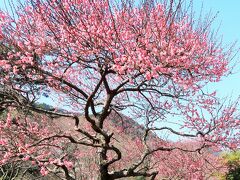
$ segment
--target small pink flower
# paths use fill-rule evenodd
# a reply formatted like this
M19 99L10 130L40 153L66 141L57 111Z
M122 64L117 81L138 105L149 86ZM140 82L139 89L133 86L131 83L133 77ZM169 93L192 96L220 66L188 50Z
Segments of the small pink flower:
M26 155L23 159L24 161L28 161L30 158L30 156Z
M64 162L63 162L65 166L69 169L72 169L73 167L73 163L69 161L64 160Z
M3 139L0 139L0 145L4 146L7 145L7 140Z
M147 80L151 80L152 77L150 72L147 72L146 74L146 78Z
M11 126L12 122L10 111L7 115L7 117L5 127L9 127L8 128Z
M47 169L45 167L41 167L41 168L40 172L42 176L46 176L48 173Z

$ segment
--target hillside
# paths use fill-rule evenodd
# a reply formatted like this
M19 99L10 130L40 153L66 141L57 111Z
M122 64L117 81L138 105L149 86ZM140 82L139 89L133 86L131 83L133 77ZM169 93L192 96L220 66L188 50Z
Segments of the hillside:
M59 141L53 138L42 142L34 149L28 149L33 152L27 160L25 157L27 152L22 153L18 158L12 157L9 163L2 166L2 171L0 174L3 180L11 179L15 174L18 180L22 175L25 180L35 179L48 180L55 179L57 180L63 178L61 169L54 169L50 163L48 166L49 173L44 177L42 177L40 172L41 170L38 164L33 163L34 157L39 158L40 156L42 161L47 158L54 159L54 162L59 161L65 161L69 162L69 173L74 176L77 180L95 180L98 173L97 169L98 157L98 148L88 147L84 145L71 143L69 140L65 139ZM159 151L148 157L140 168L149 168L153 170L157 170L162 173L158 175L158 179L182 179L191 178L189 176L192 172L197 173L201 173L203 177L208 177L219 171L218 157L206 151L201 153L181 153L181 151L165 152ZM137 162L144 151L144 146L141 140L141 138L144 133L144 127L140 125L130 118L123 115L118 115L112 113L106 121L105 126L107 127L107 131L113 133L113 139L112 144L118 148L122 153L121 160L115 163L111 168L113 170L124 168L130 166L132 163ZM30 113L28 116L29 121L28 126L38 123L38 131L41 132L47 130L50 135L55 134L59 135L70 136L76 140L81 140L86 139L75 128L75 123L74 119L65 117L56 118L52 119L46 116L39 115L38 113ZM25 141L33 144L42 140L41 133L36 132L36 136L22 135L15 131L16 126L12 124L11 136L9 135L12 139L14 135L15 142L18 142L23 136ZM152 148L156 146L167 146L171 145L180 146L177 144L173 144L162 140L152 133L148 140L148 145ZM94 136L90 126L82 116L79 116L79 127L87 131ZM182 142L181 147L192 148L198 144L191 142ZM15 119L16 123L21 123L16 121L19 117L23 118L20 112L13 112L12 120ZM54 110L51 106L45 105L46 110ZM2 114L1 122L3 122L6 117L6 113ZM18 150L19 148L19 144L10 148ZM109 158L113 158L116 155L114 153L109 154ZM48 155L43 157L41 156L48 152L52 152ZM63 110L59 110L59 112L67 112ZM4 136L1 133L1 140ZM132 178L124 178L127 179L132 180ZM208 163L204 160L207 159Z
M144 128L131 119L123 115L115 115L111 114L109 118L106 122L106 125L109 132L114 132L114 137L113 144L122 151L122 160L118 163L112 168L119 168L126 165L126 161L128 165L139 157L142 152L142 147L140 147L138 143L144 131ZM63 156L64 153L69 153L71 159L77 167L74 171L78 172L77 179L88 179L91 177L95 180L97 172L91 168L96 164L98 160L97 155L97 149L80 145L71 144L69 141L62 141L65 145L60 154L56 154L54 158L59 158ZM55 174L51 173L44 177L40 177L40 170L38 165L31 165L31 163L27 161L22 161L21 157L11 161L12 163L2 166L2 172L0 172L0 178L2 175L2 180L5 180L9 179L9 174L16 175L20 178L24 174L24 179L31 179L36 178L44 180L45 179L60 179ZM56 118L52 119L46 116L43 116L37 113L29 113L28 116L29 120L33 123L37 123L39 124L44 123L43 126L49 126L49 128L53 134L61 134L70 135L76 139L80 139L83 138L81 134L74 129L75 125L74 119L65 117ZM87 130L91 133L90 126L82 116L79 116L80 123L80 128ZM43 108L48 111L52 111L55 109L53 107L46 104L37 104L36 107L39 108ZM11 118L15 120L24 116L21 112L14 111ZM1 116L1 122L4 122L7 115L5 111ZM39 137L27 137L35 142L41 138ZM55 112L64 113L68 113L64 110L60 109ZM136 148L133 154L129 154L133 147ZM43 123L40 119L44 119ZM18 175L14 174L18 172ZM16 146L12 148L17 148ZM81 153L77 152L81 151Z

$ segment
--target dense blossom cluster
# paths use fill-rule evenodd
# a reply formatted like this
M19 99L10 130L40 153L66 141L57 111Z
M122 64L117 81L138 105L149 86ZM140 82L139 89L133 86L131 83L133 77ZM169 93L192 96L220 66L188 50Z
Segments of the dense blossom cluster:
M13 21L5 16L1 15L1 20L5 19L11 27L1 22L2 29L9 32L9 34L5 34L5 38L18 47L19 51L10 53L7 60L16 59L15 63L12 67L14 73L18 73L19 65L23 65L24 70L26 66L35 64L34 54L41 57L41 68L47 68L57 76L61 77L63 75L67 78L77 81L81 73L81 69L89 67L94 67L99 63L107 63L109 67L120 75L129 75L130 78L140 72L143 73L146 79L157 78L164 76L170 76L174 83L178 84L187 88L193 88L195 84L201 81L218 81L221 76L227 71L227 54L225 54L219 45L209 41L209 32L203 27L194 28L187 16L178 21L170 18L166 19L166 10L164 6L160 4L146 12L146 8L121 9L119 10L114 7L110 7L107 1L97 2L79 1L78 3L68 1L64 1L59 5L53 1L38 4L36 7L27 6L23 12L18 12L19 18ZM82 62L77 65L71 67L64 71L69 64L77 62ZM10 68L8 61L6 61L5 67ZM64 15L61 11L68 12Z

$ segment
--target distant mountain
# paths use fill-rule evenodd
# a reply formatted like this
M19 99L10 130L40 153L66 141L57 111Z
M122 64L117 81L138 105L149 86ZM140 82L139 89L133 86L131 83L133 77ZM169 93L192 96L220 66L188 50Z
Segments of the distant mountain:
M145 129L144 126L141 125L132 119L127 116L123 114L112 112L107 119L107 121L110 121L112 126L114 126L120 130L118 131L121 131L132 136L133 137L142 137ZM52 106L45 103L37 103L36 102L35 107L50 111L54 111L62 113L69 113L68 111L60 108L56 109ZM152 133L151 132L151 136L158 137ZM83 121L83 118L79 113L79 118L80 116Z

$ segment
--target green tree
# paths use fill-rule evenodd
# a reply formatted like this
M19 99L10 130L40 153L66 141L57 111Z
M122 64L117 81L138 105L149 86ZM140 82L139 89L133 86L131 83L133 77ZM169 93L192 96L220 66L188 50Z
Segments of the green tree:
M224 154L223 157L226 161L228 167L228 171L226 175L226 179L229 180L239 180L240 178L240 151L238 151L240 150Z

